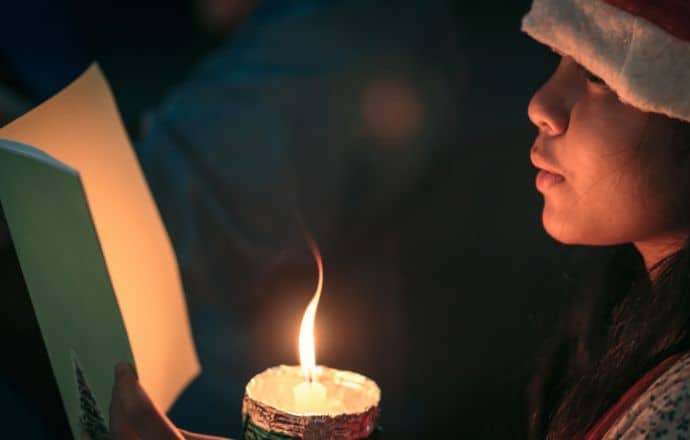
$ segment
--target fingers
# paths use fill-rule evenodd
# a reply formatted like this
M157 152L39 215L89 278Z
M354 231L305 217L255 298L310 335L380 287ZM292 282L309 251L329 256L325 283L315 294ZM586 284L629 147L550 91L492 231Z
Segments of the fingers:
M140 385L133 368L127 364L120 363L115 368L115 382L111 407L111 429L116 440L184 440L184 438L165 415L158 410Z
M114 440L231 440L224 438L193 433L177 430L167 417L158 410L140 385L133 368L129 365L121 363L116 366L115 373L115 381L110 410L110 427Z
M113 387L113 391L111 399L110 410L110 431L114 440L141 440L139 437L134 431L131 425L127 420L117 390L117 381Z

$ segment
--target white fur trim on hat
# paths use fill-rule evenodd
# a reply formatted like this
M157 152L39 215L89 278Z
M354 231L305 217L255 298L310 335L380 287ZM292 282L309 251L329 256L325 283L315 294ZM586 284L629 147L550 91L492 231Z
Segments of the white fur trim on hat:
M522 20L522 30L538 41L551 47L555 50L570 56L581 65L604 80L618 95L621 100L644 111L658 113L690 122L690 43L675 37L648 21L598 0L534 0L530 11Z

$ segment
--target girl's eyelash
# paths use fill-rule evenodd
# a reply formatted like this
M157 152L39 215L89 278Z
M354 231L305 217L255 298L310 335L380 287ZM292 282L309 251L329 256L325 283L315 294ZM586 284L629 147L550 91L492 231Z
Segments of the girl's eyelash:
M593 83L605 86L607 86L606 82L601 78L595 75L589 71L585 69L583 69L584 74L587 80Z

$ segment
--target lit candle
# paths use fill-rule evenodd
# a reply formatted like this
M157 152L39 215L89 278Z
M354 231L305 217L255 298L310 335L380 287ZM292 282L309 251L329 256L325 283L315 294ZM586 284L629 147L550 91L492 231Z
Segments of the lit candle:
M325 387L319 382L316 373L315 348L315 317L323 286L323 268L322 259L318 249L310 239L309 244L316 260L318 272L318 279L315 294L306 309L301 323L299 335L299 355L304 381L293 388L295 411L306 414L311 413L319 414L327 412L327 392Z
M375 382L357 373L315 365L315 316L323 285L323 264L316 245L309 239L309 244L316 260L318 268L318 281L316 291L305 311L300 328L299 339L300 366L281 366L270 368L252 378L246 386L243 403L244 437L261 440L273 439L275 434L292 438L310 439L333 438L351 440L368 438L375 432L378 421L378 406L380 399L380 389Z
M294 407L296 412L306 414L321 414L327 411L327 392L325 386L318 382L303 382L293 387L293 392L295 403Z

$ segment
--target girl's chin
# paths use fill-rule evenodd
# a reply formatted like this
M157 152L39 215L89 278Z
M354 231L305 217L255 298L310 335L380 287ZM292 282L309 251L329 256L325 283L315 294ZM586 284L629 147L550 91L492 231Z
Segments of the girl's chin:
M577 229L572 223L567 221L567 216L557 216L550 210L545 207L542 214L542 224L547 234L555 240L563 244L574 245L584 244L582 234L579 234Z
M544 211L542 218L542 224L546 233L553 239L558 242L565 245L594 246L608 246L621 244L630 242L632 240L625 240L626 237L616 235L614 231L595 231L590 228L581 227L571 221L552 218Z

